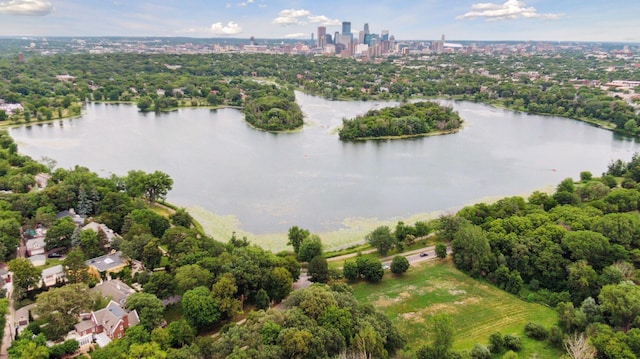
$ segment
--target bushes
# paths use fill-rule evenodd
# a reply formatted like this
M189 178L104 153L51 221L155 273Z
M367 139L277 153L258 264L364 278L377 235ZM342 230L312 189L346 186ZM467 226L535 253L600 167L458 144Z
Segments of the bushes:
M548 332L542 325L536 323L530 322L525 325L524 332L525 330L525 335L529 338L541 341L546 339L549 333Z

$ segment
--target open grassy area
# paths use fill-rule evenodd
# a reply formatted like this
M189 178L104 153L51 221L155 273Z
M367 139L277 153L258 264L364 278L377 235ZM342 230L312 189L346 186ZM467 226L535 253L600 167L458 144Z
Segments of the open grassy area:
M524 350L520 353L520 358L530 358L535 353L537 358L559 358L563 352L544 346L546 344L527 339L524 335L524 325L530 321L536 322L548 327L555 323L557 317L554 310L535 303L529 303L490 285L476 280L455 269L451 262L431 261L411 269L401 277L395 277L387 273L381 283L374 285L360 282L353 287L358 300L371 303L380 310L384 311L408 338L409 347L415 350L430 342L428 330L428 323L431 316L440 313L447 313L452 316L456 329L455 350L470 350L476 342L487 346L489 335L498 331L503 334L513 334L522 338Z

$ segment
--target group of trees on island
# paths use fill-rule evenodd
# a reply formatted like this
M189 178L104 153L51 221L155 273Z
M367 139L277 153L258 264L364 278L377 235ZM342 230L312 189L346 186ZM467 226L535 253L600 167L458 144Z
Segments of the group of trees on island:
M0 59L0 97L10 103L22 103L25 111L11 117L15 121L47 120L80 114L81 102L86 100L103 101L136 101L142 111L159 111L185 106L218 106L223 105L243 107L252 126L271 131L288 130L302 126L302 117L293 100L295 88L330 99L371 100L407 100L414 97L450 97L491 103L517 110L608 123L621 132L636 135L640 124L640 118L631 105L611 91L592 84L604 84L613 80L638 80L637 74L626 70L624 61L613 57L600 59L589 58L581 53L565 51L551 54L542 52L531 56L478 54L442 54L435 56L405 57L390 57L385 61L374 63L331 57L309 57L298 55L232 54L192 55L107 54L98 56L89 54L57 55L50 57L33 57L24 63L16 63L7 59ZM422 126L409 121L411 129L388 131L388 136L414 132ZM255 77L273 79L280 86L252 81ZM58 80L56 75L70 74L74 79ZM178 69L169 64L180 64ZM372 129L368 136L377 134Z
M450 107L442 106L434 102L424 102L407 104L397 107L390 107L377 110L372 110L363 115L350 119L343 119L343 125L339 132L340 140L350 140L366 138L395 137L410 137L424 135L435 132L453 131L460 128L462 121L457 113Z

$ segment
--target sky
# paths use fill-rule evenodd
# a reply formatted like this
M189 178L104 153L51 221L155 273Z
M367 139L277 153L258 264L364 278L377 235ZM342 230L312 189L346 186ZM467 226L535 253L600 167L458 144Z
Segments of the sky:
M371 33L377 33L386 30L398 40L434 40L444 34L447 40L497 41L501 40L542 41L587 41L640 42L640 0L485 0L379 0L0 0L0 36L166 36L179 37L290 38L309 39L319 26L326 26L329 34L340 31L342 21L350 21L355 35L368 23Z

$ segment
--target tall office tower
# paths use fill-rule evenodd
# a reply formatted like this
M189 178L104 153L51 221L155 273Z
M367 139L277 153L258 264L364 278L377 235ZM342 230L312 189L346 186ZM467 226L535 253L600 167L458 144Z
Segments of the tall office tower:
M317 29L317 35L318 47L322 48L326 43L326 27L322 26L319 26Z
M340 41L340 32L336 31L334 34L333 42L334 44L338 44Z
M369 34L370 32L369 28L369 24L367 23L365 23L364 26L364 32L365 34Z
M364 42L365 35L365 31L359 31L358 42L359 44L363 44Z
M333 44L333 42L332 38L330 34L326 34L325 37L326 40L325 44Z
M312 31L311 36L311 42L314 42L314 34Z
M342 22L342 34L345 35L350 35L351 33L351 22Z
M381 41L388 41L389 39L389 30L382 30L381 33Z

